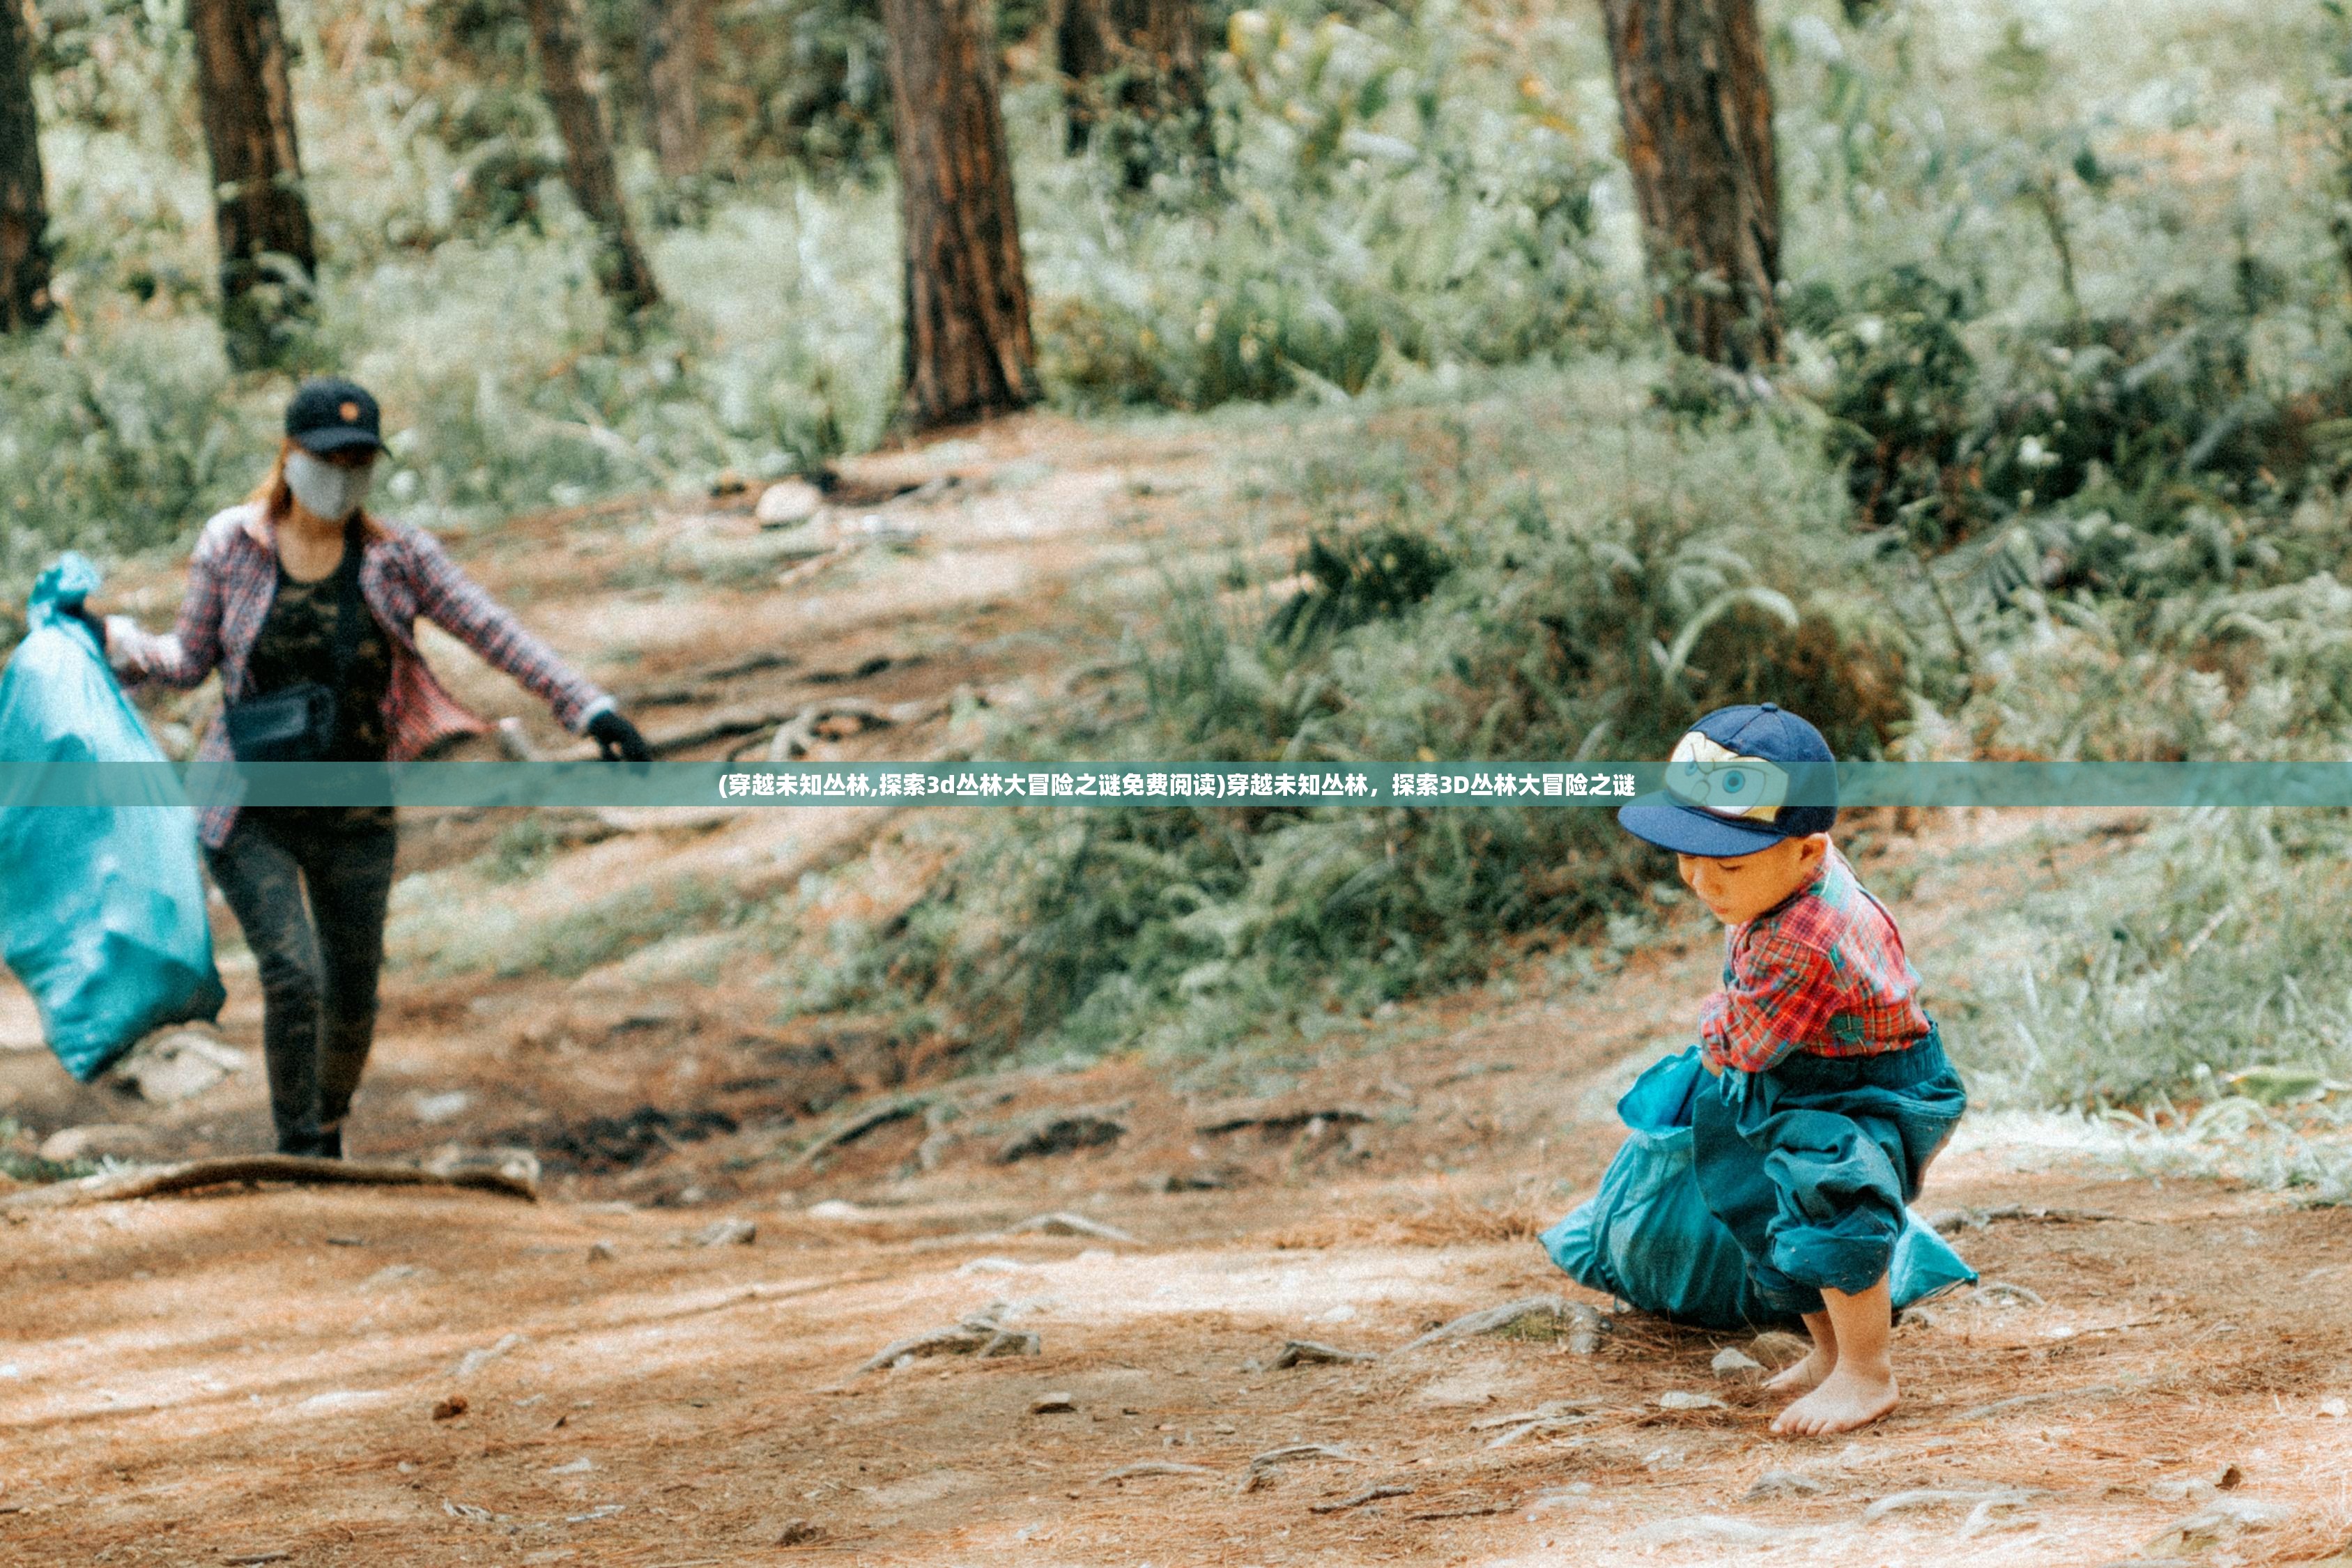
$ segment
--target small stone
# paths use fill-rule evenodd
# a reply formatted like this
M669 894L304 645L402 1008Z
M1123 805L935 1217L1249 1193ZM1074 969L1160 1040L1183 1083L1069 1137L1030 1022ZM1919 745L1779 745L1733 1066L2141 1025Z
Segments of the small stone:
M43 1160L62 1163L109 1158L131 1160L153 1155L157 1147L154 1134L149 1129L133 1125L100 1123L66 1128L49 1136L37 1151Z
M813 484L800 479L788 479L769 485L762 491L754 508L754 518L762 527L776 528L786 527L805 521L815 514L824 502L823 493Z
M2231 1499L2216 1501L2211 1507L2170 1525L2146 1542L2141 1554L2153 1558L2176 1557L2205 1551L2237 1535L2272 1529L2291 1520L2294 1511L2282 1506L2249 1500Z
M812 1521L803 1519L795 1519L786 1524L777 1539L776 1544L782 1546L803 1545L821 1541L825 1535L825 1531Z
M1988 1281L1978 1286L1976 1293L1978 1298L2001 1306L2042 1307L2047 1305L2046 1300L2037 1292L2026 1287L2004 1281Z
M525 1342L523 1335L509 1332L489 1346L478 1348L466 1352L457 1364L453 1375L459 1379L470 1378L489 1362L502 1356Z
M1042 1338L1036 1331L1003 1331L994 1334L982 1345L976 1353L982 1359L1008 1356L1035 1356L1042 1353Z
M758 1235L756 1223L747 1218L737 1217L719 1220L693 1234L691 1241L697 1247L750 1246L754 1244Z
M471 1105L471 1096L465 1090L449 1090L436 1094L417 1094L411 1097L411 1110L415 1120L423 1124L433 1125L453 1120L463 1113Z
M568 1463L549 1468L548 1474L554 1475L572 1475L592 1473L596 1468L592 1458L583 1456Z
M861 1220L870 1217L866 1212L855 1204L837 1199L828 1199L811 1205L805 1212L808 1217L826 1222L844 1223Z
M1752 1373L1760 1373L1764 1369L1760 1363L1737 1348L1727 1347L1718 1352L1710 1363L1711 1370L1719 1376L1738 1377Z
M1748 1346L1748 1353L1765 1368L1777 1371L1802 1361L1812 1351L1809 1341L1797 1335L1779 1331L1771 1331L1758 1334Z
M1654 1402L1660 1409L1681 1411L1693 1411L1727 1408L1724 1401L1711 1394L1677 1390L1660 1394Z
M1034 1415L1073 1413L1076 1407L1071 1394L1066 1392L1055 1392L1040 1395L1031 1403L1030 1412Z
M453 1394L436 1403L430 1413L434 1421L449 1420L463 1415L469 1409L469 1402L464 1394Z
M2347 1417L2347 1405L2346 1399L2340 1396L2331 1396L2321 1401L2316 1408L2319 1416L2342 1419Z
M587 1250L586 1258L590 1264L611 1262L616 1256L616 1250L610 1241L599 1240L591 1244Z
M1034 1216L1013 1226L1013 1232L1078 1237L1121 1243L1134 1244L1138 1238L1114 1226L1067 1212L1058 1212Z

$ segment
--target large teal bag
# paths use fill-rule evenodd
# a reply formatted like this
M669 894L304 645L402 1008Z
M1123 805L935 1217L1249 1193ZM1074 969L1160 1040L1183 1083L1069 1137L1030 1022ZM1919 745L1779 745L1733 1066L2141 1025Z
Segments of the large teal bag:
M1792 1326L1796 1320L1764 1304L1748 1279L1747 1259L1731 1231L1706 1207L1692 1164L1692 1100L1706 1078L1696 1047L1650 1067L1620 1100L1617 1110L1630 1134L1609 1166L1596 1195L1539 1237L1551 1259L1579 1283L1638 1308L1697 1326L1723 1331ZM1895 1306L1914 1304L1978 1278L1948 1245L1913 1214L1907 1214L1889 1269Z
M0 957L33 994L51 1048L77 1080L89 1081L160 1025L216 1016L225 998L214 962L194 812L107 664L92 631L72 613L99 584L99 573L86 557L69 552L39 577L29 601L29 631L0 672ZM28 805L43 763L150 763L109 783L106 804Z

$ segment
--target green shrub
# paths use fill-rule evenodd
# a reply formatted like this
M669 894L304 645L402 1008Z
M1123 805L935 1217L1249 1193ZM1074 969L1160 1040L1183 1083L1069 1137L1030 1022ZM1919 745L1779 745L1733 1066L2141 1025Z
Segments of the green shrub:
M2147 841L2091 878L2039 891L1958 935L1958 950L1939 954L1939 995L1960 994L1948 1015L1976 1098L1989 1105L2138 1106L2180 1095L2208 1098L2222 1090L2204 1078L2263 1066L2303 1066L2339 1079L2352 1073L2352 955L2339 937L2352 903L2340 825L2323 816L2221 809L2160 823Z

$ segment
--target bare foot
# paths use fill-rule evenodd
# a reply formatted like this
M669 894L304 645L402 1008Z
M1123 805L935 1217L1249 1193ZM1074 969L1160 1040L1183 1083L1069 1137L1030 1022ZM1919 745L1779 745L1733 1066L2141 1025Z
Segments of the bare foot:
M1791 1395L1805 1394L1822 1384L1836 1367L1834 1354L1825 1355L1822 1349L1815 1347L1801 1360L1783 1369L1767 1381L1764 1386L1768 1391Z
M1899 1394L1891 1371L1863 1372L1848 1363L1838 1365L1818 1387L1786 1409L1771 1424L1771 1431L1785 1436L1821 1436L1860 1428L1880 1418L1895 1408Z

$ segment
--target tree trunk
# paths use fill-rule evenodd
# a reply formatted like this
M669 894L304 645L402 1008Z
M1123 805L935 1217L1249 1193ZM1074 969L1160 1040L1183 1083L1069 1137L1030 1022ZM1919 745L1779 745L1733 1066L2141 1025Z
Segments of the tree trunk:
M1097 81L1110 69L1109 18L1105 0L1061 0L1054 21L1057 68L1062 77L1066 124L1066 149L1071 155L1084 151L1099 115Z
M643 60L655 152L663 175L677 180L700 172L704 151L698 79L704 65L709 23L709 0L646 0Z
M1055 32L1059 68L1065 79L1069 152L1082 151L1107 109L1115 107L1148 122L1180 121L1203 151L1207 129L1205 77L1202 71L1198 0L1064 0ZM1150 172L1148 148L1134 148L1129 157L1130 184L1141 184Z
M1155 119L1199 113L1205 106L1205 83L1202 67L1198 0L1108 0L1109 26L1128 78L1121 87L1122 104Z
M542 92L553 114L565 151L565 182L573 198L597 233L596 275L603 292L625 311L633 314L658 303L658 293L650 269L633 233L622 198L606 116L589 60L576 0L524 0L528 22L538 50Z
M882 0L893 90L894 128L901 189L905 308L905 392L901 416L912 428L926 428L1025 405L1036 399L1034 350L1009 156L998 102L996 47L987 0Z
M202 120L215 188L222 320L231 360L241 366L266 364L278 358L286 325L307 312L317 260L313 230L303 189L284 37L275 0L190 0L187 16L194 40Z
M1754 0L1602 0L1625 150L1652 268L1662 277L1666 322L1683 351L1741 369L1777 358L1781 335L1777 306L1780 213L1769 84Z
M43 172L37 142L37 116L32 94L32 41L26 13L16 0L0 0L0 331L17 332L31 330L50 312L49 268Z

